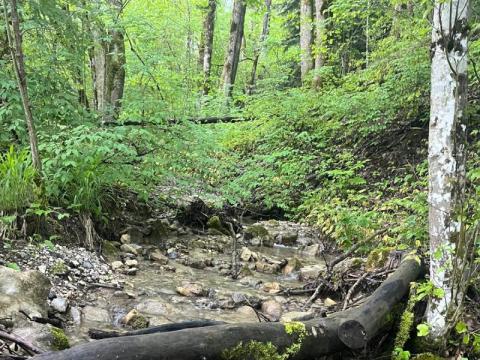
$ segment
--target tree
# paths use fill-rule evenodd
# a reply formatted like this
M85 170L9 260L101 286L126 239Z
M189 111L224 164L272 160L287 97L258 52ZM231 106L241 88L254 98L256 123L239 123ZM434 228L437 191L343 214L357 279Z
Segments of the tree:
M308 74L313 68L313 61L311 45L312 45L312 5L311 0L300 0L300 38L301 60L301 79L303 84Z
M125 39L124 30L120 22L120 16L124 6L123 1L109 0L109 5L111 6L114 19L113 24L108 30L103 24L95 25L91 28L94 45L91 54L91 64L94 87L94 102L95 108L101 115L103 122L110 122L118 117L121 107L121 103L123 96L125 81L125 66L126 62L125 51Z
M259 42L254 48L252 68L250 78L247 84L246 91L247 94L250 95L252 94L255 88L256 80L256 76L259 59L266 40L268 35L269 30L269 26L271 11L271 0L265 0L265 9L266 7L265 13L263 19L262 31Z
M203 72L203 95L208 95L210 88L210 79L211 67L213 48L214 37L215 17L217 4L216 0L209 0L208 5L203 24L203 28L202 39L200 47L200 57L199 62L201 65Z
M315 75L313 81L314 87L321 87L321 77L319 73L324 64L324 54L322 53L323 41L325 34L325 17L324 13L326 2L326 0L315 0L315 52L316 50L315 59Z
M231 96L237 72L243 35L246 10L246 4L245 0L235 0L233 7L229 41L228 48L226 55L222 74L221 83L225 96L229 97Z
M42 169L41 159L39 154L37 136L28 91L27 80L25 68L23 49L23 42L17 5L17 0L10 0L11 28L9 22L7 6L7 0L3 0L4 15L8 41L11 53L12 61L16 76L23 108L25 115L29 138L30 148L33 165L38 172L41 173Z
M431 261L430 266L430 278L435 286L443 290L444 296L432 298L427 313L427 318L431 328L430 334L433 340L443 341L452 326L451 319L452 313L461 306L464 282L462 270L463 266L457 262L464 257L465 249L461 241L460 231L463 225L458 217L464 198L465 176L465 148L466 140L465 110L467 94L467 38L468 0L436 1L434 12L432 43L433 56L431 76L431 107L429 137L429 228Z

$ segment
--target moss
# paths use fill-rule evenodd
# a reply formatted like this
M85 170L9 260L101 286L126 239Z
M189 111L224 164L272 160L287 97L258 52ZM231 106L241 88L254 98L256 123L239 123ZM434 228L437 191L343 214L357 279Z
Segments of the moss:
M251 234L252 237L267 237L269 234L268 230L264 227L260 225L252 225L248 227L245 232Z
M68 270L68 268L66 264L65 264L63 260L58 260L51 268L50 270L52 274L57 275L65 274Z
M68 349L70 346L69 341L63 330L58 328L52 327L51 329L50 327L50 332L53 338L52 345L53 349L57 350L61 350Z
M208 220L207 225L209 229L209 233L213 235L229 235L229 231L222 225L220 217L215 215L216 216L213 216Z
M119 250L112 241L104 241L103 243L102 252L107 258L107 259L111 260L116 259L120 251Z
M390 253L392 252L393 248L389 247L383 247L375 249L368 254L366 265L367 269L373 269L380 268L386 265L387 262L389 258Z
M145 318L145 317L141 315L138 315L134 317L129 324L132 328L136 330L140 329L144 329L148 327L149 325L149 320Z

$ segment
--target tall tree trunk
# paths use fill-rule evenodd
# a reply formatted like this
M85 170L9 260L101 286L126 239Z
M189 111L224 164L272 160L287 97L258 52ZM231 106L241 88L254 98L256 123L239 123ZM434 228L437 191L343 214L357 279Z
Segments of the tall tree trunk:
M300 0L300 37L301 59L301 79L303 84L308 74L313 67L313 61L311 45L312 45L312 0Z
M12 30L10 30L10 25L8 19L7 1L3 0L4 12L8 40L11 51L12 60L14 67L17 79L23 107L25 114L29 137L30 147L33 165L37 171L41 174L42 166L38 148L37 136L28 93L27 81L25 69L23 49L23 41L20 27L20 23L16 0L10 0L11 22Z
M216 7L217 5L216 0L209 0L208 7L204 21L203 26L203 32L202 37L203 39L202 48L200 52L201 58L201 62L203 73L203 95L208 95L210 88L210 79L212 56L213 51L214 31L215 21Z
M124 29L116 23L117 27L107 31L101 26L97 26L91 29L94 45L90 54L92 74L94 85L94 94L96 109L100 114L103 122L110 122L114 120L118 117L121 107L121 103L123 96L125 80L125 66L126 62ZM110 0L111 5L115 7L116 11L119 15L122 9L121 3Z
M263 18L263 22L262 31L258 45L255 47L254 51L252 68L250 78L247 85L246 90L246 94L251 95L254 91L256 83L256 76L259 59L269 32L269 25L271 13L271 0L265 0L265 4L266 10Z
M230 97L232 93L233 87L237 73L238 66L243 35L246 10L246 4L245 0L234 0L229 42L227 53L225 59L221 82L225 96Z
M461 240L460 231L462 224L459 216L464 196L465 178L465 158L466 132L464 112L467 94L467 36L468 0L453 0L446 2L438 0L435 5L432 44L433 53L431 87L431 107L429 141L429 227L431 260L430 267L430 278L435 286L445 291L444 298L432 298L427 313L428 322L431 327L430 334L433 340L442 342L451 328L451 312L459 307L463 298L464 275L460 269L466 264L459 264L458 260L464 258L464 246Z
M323 41L325 34L325 17L324 13L326 2L326 0L315 0L315 45L316 49L315 60L315 75L313 81L314 87L320 87L322 83L321 77L319 73L320 69L324 66L325 59L324 58L324 54L322 53Z

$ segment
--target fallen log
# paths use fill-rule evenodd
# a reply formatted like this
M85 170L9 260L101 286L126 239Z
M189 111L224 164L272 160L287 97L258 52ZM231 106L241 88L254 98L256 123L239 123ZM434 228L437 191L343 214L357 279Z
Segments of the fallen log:
M106 339L79 345L65 351L44 353L33 357L34 360L85 360L89 359L118 360L162 360L173 359L194 360L202 358L209 359L221 359L224 351L253 340L264 343L270 342L281 351L295 343L298 335L287 333L285 324L277 323L246 323L220 325L162 333ZM408 292L410 283L420 276L422 267L418 258L410 256L405 259L394 273L359 307L336 313L329 317L304 322L306 333L295 359L309 359L341 351L347 348L358 349L363 347L383 329L393 308Z

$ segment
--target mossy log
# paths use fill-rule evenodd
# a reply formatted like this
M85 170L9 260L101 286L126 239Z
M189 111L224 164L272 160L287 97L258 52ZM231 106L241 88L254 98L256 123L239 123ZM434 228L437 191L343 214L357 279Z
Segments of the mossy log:
M33 357L34 360L85 360L89 359L118 360L154 360L173 359L194 360L203 358L208 359L222 359L225 350L232 349L240 343L247 343L252 340L265 343L270 342L281 351L295 344L297 336L287 333L285 324L277 323L246 323L242 324L228 324L182 330L162 333L106 339L79 345L65 351L44 353ZM420 276L422 266L417 258L409 257L403 261L397 270L359 307L336 313L329 317L316 319L304 322L307 333L302 342L300 350L296 355L296 359L309 359L341 351L347 348L358 349L363 347L382 330L394 307L409 292L409 284Z

